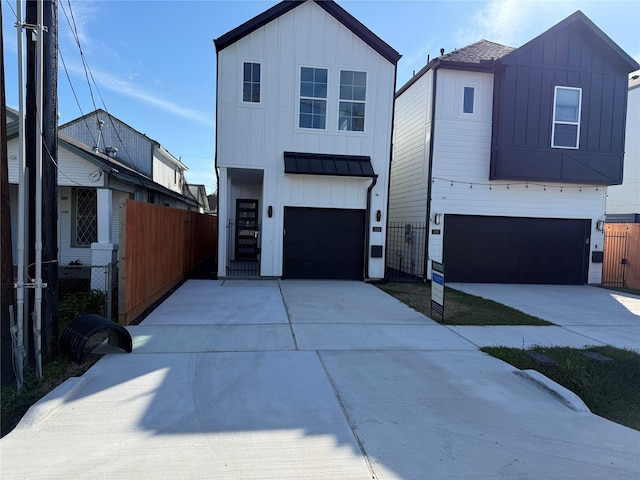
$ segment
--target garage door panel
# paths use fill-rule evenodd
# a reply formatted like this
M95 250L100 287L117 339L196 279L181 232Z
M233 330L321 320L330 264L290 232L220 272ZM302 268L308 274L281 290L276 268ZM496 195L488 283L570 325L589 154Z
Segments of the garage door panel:
M559 219L447 215L445 219L444 258L447 281L487 283L523 283L578 284L585 283L588 264L588 237L590 230L590 221L582 219Z
M356 279L363 279L364 225L364 211L358 210L287 207L285 211L285 228L283 262L283 278Z

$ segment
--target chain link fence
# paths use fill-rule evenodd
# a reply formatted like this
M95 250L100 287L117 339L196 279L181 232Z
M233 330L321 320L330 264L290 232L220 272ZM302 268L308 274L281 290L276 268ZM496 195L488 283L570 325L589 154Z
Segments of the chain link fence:
M59 306L59 314L61 323L66 323L78 315L86 313L95 313L103 316L111 320L116 320L117 310L117 272L118 264L117 262L100 266L90 265L60 265L58 270Z

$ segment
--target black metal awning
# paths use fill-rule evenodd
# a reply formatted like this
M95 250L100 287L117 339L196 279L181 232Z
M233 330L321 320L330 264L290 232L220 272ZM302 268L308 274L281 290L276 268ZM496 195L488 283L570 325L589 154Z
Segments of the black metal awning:
M376 175L371 164L371 158L367 156L343 155L284 152L284 157L285 173L316 175L346 176L357 177L373 177Z

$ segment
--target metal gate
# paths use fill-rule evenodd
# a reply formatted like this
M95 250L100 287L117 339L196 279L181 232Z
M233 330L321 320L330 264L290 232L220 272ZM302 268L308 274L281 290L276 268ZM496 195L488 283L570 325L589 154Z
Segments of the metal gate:
M625 267L627 263L627 232L620 233L605 233L604 238L604 253L602 279L602 287L623 288L625 283Z
M389 223L387 229L386 269L385 275L388 281L405 282L419 282L426 279L425 260L425 243L427 240L427 225L424 223Z

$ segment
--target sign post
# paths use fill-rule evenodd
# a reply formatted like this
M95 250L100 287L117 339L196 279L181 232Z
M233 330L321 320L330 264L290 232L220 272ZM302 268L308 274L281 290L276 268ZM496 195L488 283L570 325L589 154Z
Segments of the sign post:
M444 265L438 262L432 260L432 266L431 299L431 309L432 315L434 311L439 314L444 321Z

